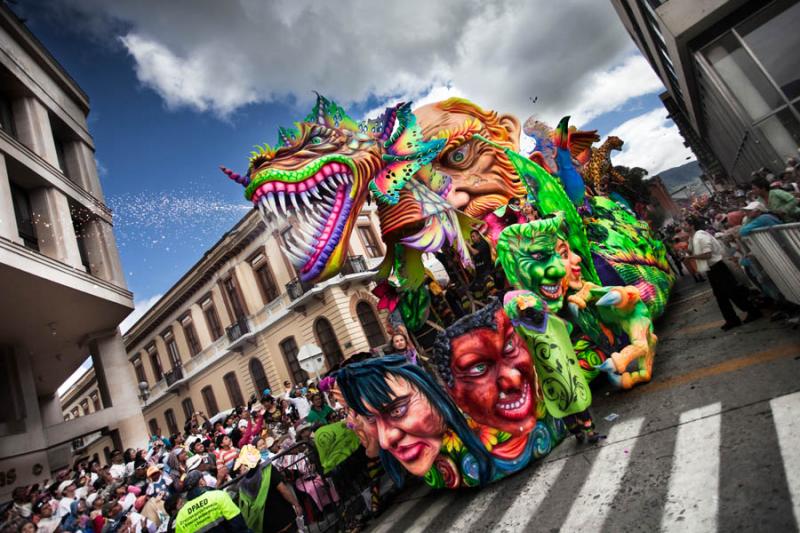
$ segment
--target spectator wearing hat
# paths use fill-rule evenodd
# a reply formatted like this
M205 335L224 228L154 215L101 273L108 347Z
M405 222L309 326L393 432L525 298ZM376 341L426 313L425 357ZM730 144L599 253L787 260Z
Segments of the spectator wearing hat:
M165 496L169 493L172 482L172 478L162 472L161 468L157 465L150 465L147 470L148 485L146 491L147 496L153 497L160 494Z
M742 321L733 309L733 304L746 313L745 323L759 319L762 315L749 301L746 289L739 284L723 259L723 247L716 238L704 229L705 225L701 219L691 216L684 225L684 229L690 236L690 248L692 253L687 258L696 260L698 271L707 275L711 288L725 321L721 328L724 331L740 326Z
M259 450L251 444L243 447L234 465L234 469L241 478L239 485L239 502L245 522L251 530L267 533L274 533L293 530L298 516L302 517L302 509L293 491L287 486L278 470L273 468L271 464L262 462Z
M742 226L739 230L739 234L743 237L748 235L757 229L777 225L782 223L778 217L768 212L767 208L761 201L751 201L743 209L747 218L746 222Z
M202 472L195 470L186 475L184 487L187 493L187 500L177 513L174 523L176 533L191 533L196 531L244 533L249 531L240 511L236 505L225 491L208 489Z
M58 493L60 497L58 504L57 514L58 518L62 518L70 513L71 504L77 499L75 497L76 485L73 479L68 479L61 483L58 488Z
M36 524L38 533L53 533L59 527L60 519L54 512L54 508L51 501L47 497L43 497L33 505L33 510L34 518L38 518Z

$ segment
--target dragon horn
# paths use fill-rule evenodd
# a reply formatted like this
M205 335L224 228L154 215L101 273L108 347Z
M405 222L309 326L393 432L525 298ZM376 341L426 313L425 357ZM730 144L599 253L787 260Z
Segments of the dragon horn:
M566 116L562 118L557 127L553 132L553 141L556 146L561 149L568 149L569 128L569 122L570 116Z
M249 185L249 179L238 174L224 166L220 166L220 169L231 179L245 186Z

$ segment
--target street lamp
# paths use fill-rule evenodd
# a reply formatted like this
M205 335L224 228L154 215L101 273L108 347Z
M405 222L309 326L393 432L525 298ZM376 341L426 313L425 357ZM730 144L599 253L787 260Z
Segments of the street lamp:
M142 400L145 405L150 395L150 391L148 383L142 380L138 385L140 392L138 396L140 400Z

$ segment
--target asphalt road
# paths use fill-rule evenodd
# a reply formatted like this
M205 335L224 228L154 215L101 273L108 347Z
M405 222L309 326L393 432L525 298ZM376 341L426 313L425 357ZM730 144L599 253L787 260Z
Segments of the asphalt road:
M798 531L800 513L800 332L766 318L724 333L719 328L723 321L707 283L697 284L683 278L678 285L668 309L655 328L660 339L653 381L630 392L615 392L604 384L596 388L592 409L599 430L609 436L598 445L580 445L573 439L565 440L551 455L516 475L480 490L434 491L419 483L407 487L371 526L372 533L460 531L478 532L545 531Z

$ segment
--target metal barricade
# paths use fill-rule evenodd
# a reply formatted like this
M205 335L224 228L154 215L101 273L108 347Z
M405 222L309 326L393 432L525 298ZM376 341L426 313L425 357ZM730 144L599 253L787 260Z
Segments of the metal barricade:
M316 450L310 442L304 441L295 444L270 459L273 468L280 472L284 481L294 492L303 510L303 518L306 530L311 533L319 533L333 531L344 531L366 511L366 504L361 494L364 490L363 481L358 474L359 469L364 473L366 469L356 464L346 465L352 459L356 459L357 452L328 475L324 475ZM225 484L222 488L230 492L235 499L238 494L238 485L241 478L236 478Z
M800 305L800 223L789 223L755 230L747 236L742 239L750 251L778 289L788 301Z

